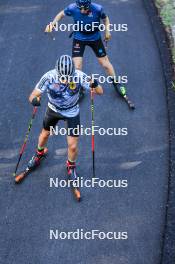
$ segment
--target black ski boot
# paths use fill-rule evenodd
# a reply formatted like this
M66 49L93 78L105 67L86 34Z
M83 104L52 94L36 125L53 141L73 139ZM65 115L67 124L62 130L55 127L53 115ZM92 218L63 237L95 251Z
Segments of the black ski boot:
M30 170L34 169L38 166L39 166L41 161L46 155L48 151L48 150L49 149L45 148L41 151L37 150L33 157L31 159L28 163L28 167Z

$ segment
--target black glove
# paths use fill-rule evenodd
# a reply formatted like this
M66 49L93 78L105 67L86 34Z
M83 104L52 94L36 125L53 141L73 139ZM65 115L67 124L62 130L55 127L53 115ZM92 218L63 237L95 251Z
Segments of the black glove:
M41 105L40 100L39 101L37 97L34 97L31 103L34 107L37 107Z
M91 84L91 88L95 88L99 86L97 85L99 85L97 80L94 79L92 83Z

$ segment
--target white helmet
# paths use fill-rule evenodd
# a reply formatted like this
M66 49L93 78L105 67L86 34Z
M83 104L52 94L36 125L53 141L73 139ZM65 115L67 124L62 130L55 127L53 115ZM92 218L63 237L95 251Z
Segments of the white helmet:
M71 76L74 74L75 70L74 62L73 61L71 56L67 55L63 55L56 61L56 65L55 67L59 77L64 76L66 77Z

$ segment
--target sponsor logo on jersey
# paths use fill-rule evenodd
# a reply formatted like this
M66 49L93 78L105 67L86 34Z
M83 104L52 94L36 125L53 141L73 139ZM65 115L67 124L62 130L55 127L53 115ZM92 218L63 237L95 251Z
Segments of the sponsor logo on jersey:
M75 43L77 44L73 47L76 49L79 49L80 48L80 44L79 43Z
M70 81L69 86L71 90L75 90L76 88L76 83L72 82L71 83Z
M93 17L93 15L91 11L88 15L88 17Z

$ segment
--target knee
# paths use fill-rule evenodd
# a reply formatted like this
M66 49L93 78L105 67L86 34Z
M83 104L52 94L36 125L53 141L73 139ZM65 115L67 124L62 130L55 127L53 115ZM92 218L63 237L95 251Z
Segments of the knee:
M81 71L82 69L82 64L81 63L77 63L75 66L76 69Z
M80 59L75 58L73 59L75 67L77 70L82 70L82 60Z
M48 131L44 129L43 129L41 133L42 138L48 138L50 134L50 131Z

